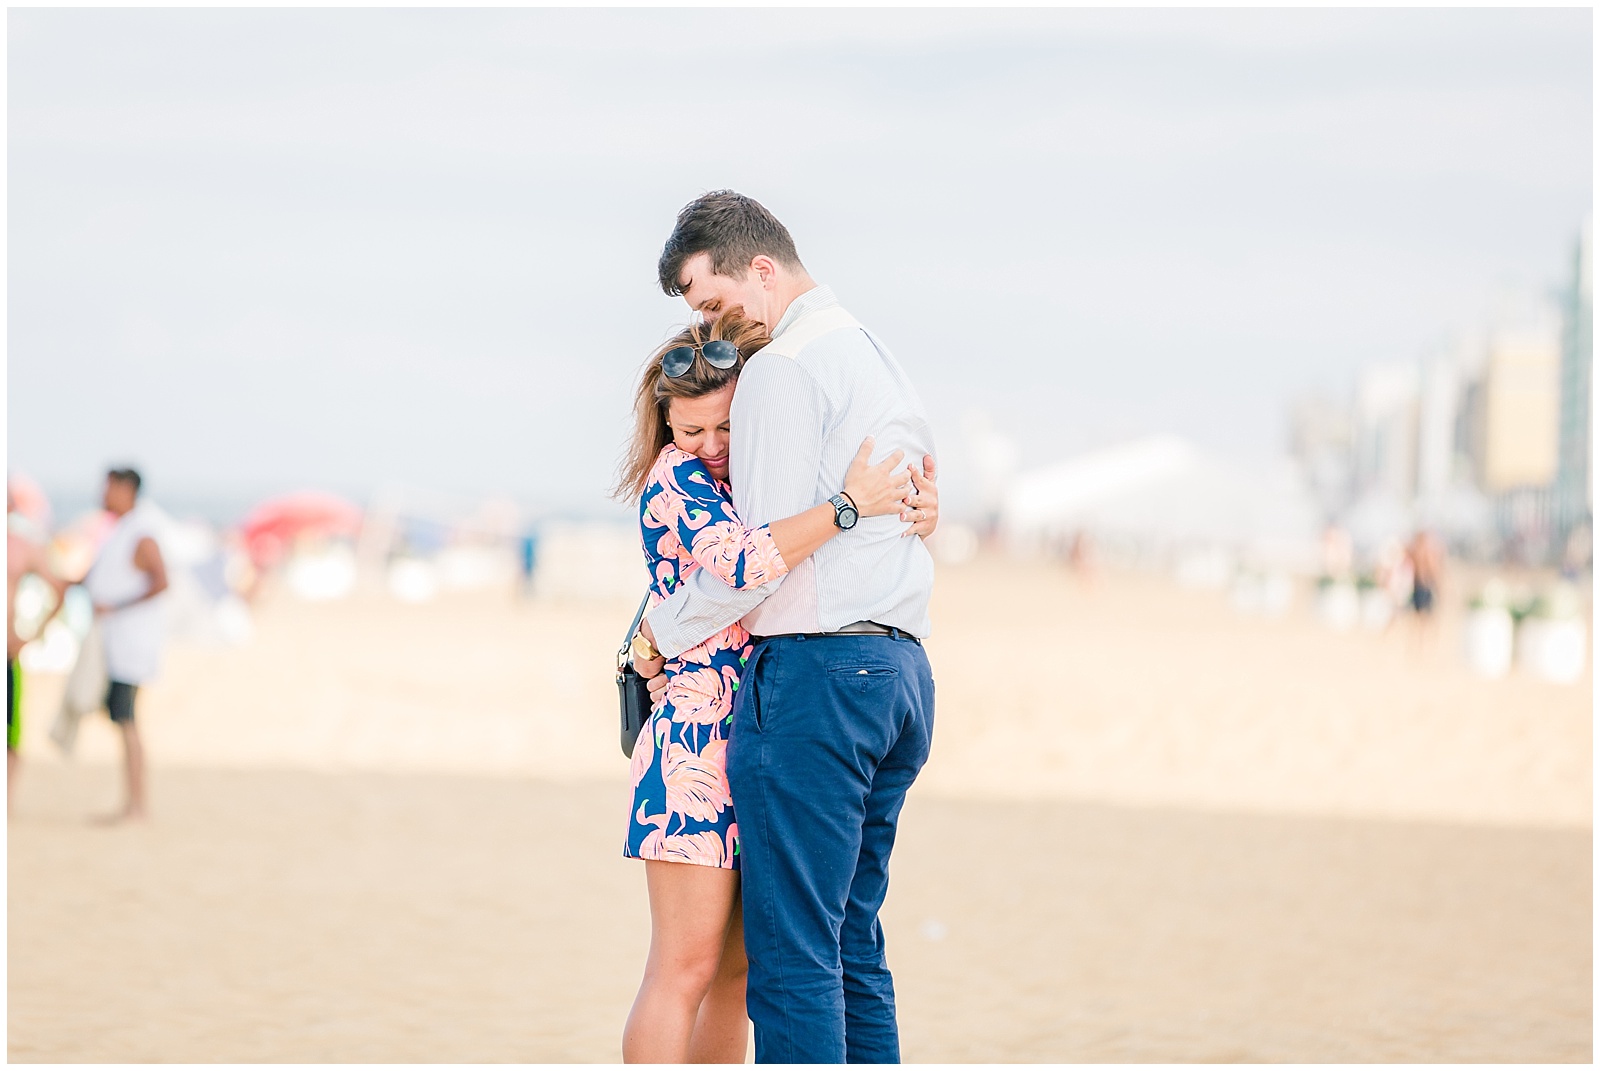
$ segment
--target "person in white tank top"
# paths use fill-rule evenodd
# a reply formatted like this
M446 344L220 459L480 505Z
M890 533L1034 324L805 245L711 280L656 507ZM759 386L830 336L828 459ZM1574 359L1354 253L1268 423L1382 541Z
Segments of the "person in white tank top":
M165 599L161 597L168 585L164 562L155 535L154 516L137 502L142 479L132 468L108 472L102 505L118 519L83 581L102 632L109 679L107 711L123 737L127 790L126 806L109 820L141 819L146 816L145 765L142 744L134 718L134 705L138 688L156 678L165 628Z

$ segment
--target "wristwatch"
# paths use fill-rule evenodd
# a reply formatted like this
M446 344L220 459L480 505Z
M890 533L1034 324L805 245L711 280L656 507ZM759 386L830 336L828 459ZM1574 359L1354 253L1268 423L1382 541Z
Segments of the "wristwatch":
M634 635L631 641L631 652L635 658L646 661L650 661L660 657L660 653L642 632Z
M828 502L834 507L835 513L834 523L840 530L848 530L854 527L859 519L859 512L848 496L841 492L831 497Z

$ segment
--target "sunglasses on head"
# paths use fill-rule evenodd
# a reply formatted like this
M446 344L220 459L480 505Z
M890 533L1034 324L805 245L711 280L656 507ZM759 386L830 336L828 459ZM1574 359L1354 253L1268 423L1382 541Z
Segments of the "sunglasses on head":
M727 340L714 340L695 346L680 346L667 351L661 358L662 371L669 378L678 378L685 374L693 364L696 352L700 353L711 367L721 370L731 369L737 362L739 355L737 345Z

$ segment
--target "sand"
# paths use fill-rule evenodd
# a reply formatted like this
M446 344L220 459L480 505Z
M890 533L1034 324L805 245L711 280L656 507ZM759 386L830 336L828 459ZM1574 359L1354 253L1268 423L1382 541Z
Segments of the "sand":
M115 784L108 770L37 770L27 814L11 824L8 1057L22 1061L613 1061L649 934L639 865L617 857L616 815L625 783L556 786L523 780L417 775L165 770L158 785L159 820L144 829L93 830L81 816L113 801ZM1217 814L1062 803L975 803L918 796L908 804L884 926L897 975L905 1058L916 1061L1586 1061L1591 1057L1591 853L1587 833Z
M921 787L945 797L1081 800L1355 817L1386 817L1564 827L1589 826L1592 808L1592 671L1575 685L1547 684L1519 674L1491 682L1473 677L1458 654L1458 618L1448 615L1436 648L1418 655L1406 632L1333 634L1311 620L1305 597L1286 618L1242 617L1218 594L1180 591L1160 577L1114 576L1087 592L1059 569L983 560L939 574L929 650L938 689L937 743ZM166 766L491 774L564 780L620 777L611 663L634 606L630 602L514 601L509 592L456 596L418 607L375 596L317 605L270 596L261 607L255 643L229 651L173 647L163 679L142 698L150 747ZM26 750L43 761L54 756L46 734L61 680L32 681ZM108 723L89 722L79 746L83 761L111 762L118 752Z
M934 759L908 802L885 919L908 1060L1588 1061L1592 1054L1591 678L1564 688L1519 677L1481 683L1460 667L1448 625L1438 651L1414 658L1403 635L1328 635L1301 608L1276 622L1238 616L1216 595L1176 591L1159 578L1117 577L1087 593L1055 570L984 561L941 573L932 655L940 693ZM85 819L116 802L113 740L103 718L86 725L77 764L61 764L43 738L59 680L32 681L26 770L9 838L8 1056L23 1061L613 1061L649 934L640 869L618 857L626 795L606 665L629 607L567 600L517 604L507 595L454 596L420 608L369 597L320 606L268 598L254 644L238 650L175 649L141 711L154 764L154 821L144 828L94 829Z

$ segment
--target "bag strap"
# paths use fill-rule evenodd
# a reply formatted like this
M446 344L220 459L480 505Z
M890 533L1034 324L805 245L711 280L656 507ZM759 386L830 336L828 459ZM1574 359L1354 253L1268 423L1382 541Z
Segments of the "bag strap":
M619 671L628 663L632 638L637 631L647 609L651 591L648 587L646 592L618 651L617 666Z
M862 326L853 316L841 307L833 306L804 315L758 352L763 354L770 353L795 359L806 345L827 333L846 328L858 328Z

